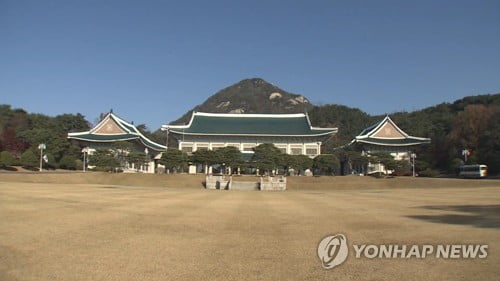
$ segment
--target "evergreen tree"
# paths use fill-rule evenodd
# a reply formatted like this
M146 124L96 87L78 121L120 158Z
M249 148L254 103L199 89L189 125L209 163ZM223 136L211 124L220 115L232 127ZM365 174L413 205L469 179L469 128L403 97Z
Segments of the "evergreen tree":
M277 169L279 163L280 163L282 152L272 144L268 143L264 143L254 148L254 154L252 160L255 164L256 168L257 168L263 172L266 171L269 175L272 170Z
M126 156L126 161L130 164L134 164L134 166L136 170L141 166L147 163L146 155L143 153L141 153L133 151Z
M89 155L89 166L96 166L96 170L105 171L115 171L122 166L120 162L110 150L97 150L91 155Z
M308 170L306 169L311 169L313 166L313 159L305 155L294 155L292 156L294 159L295 165L294 167L298 172Z
M241 152L235 147L226 147L216 150L216 151L218 162L226 167L236 168L242 165L243 163Z
M314 158L313 167L314 169L318 171L322 174L327 175L337 174L339 173L340 165L339 159L334 155L319 155Z
M166 169L175 173L184 169L187 165L187 155L178 149L170 148L165 152L163 153L161 158L159 161L160 164L164 165Z
M11 166L13 165L15 160L13 156L7 151L2 151L0 154L0 164L2 164L6 166Z
M75 170L76 168L76 158L70 155L64 155L60 160L58 164L60 169Z
M39 160L36 154L30 149L27 149L21 156L21 162L23 166L33 168L33 167L37 167L39 164Z

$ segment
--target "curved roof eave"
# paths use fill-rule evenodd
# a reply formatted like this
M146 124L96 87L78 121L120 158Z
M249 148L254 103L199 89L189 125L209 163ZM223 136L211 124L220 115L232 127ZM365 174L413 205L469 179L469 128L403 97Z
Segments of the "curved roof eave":
M112 139L114 140L108 139L98 140L86 138L78 137L70 137L68 136L69 139L73 139L78 140L92 142L100 142L107 143L120 141L124 141L133 140L139 138L138 136L128 137L129 138L124 138Z
M127 122L110 111L105 118L98 123L95 127L88 131L80 132L68 133L68 138L73 139L91 142L110 142L130 140L136 139L138 138L141 142L141 143L147 147L157 151L162 151L166 150L166 146L161 145L154 142L150 140L146 137L132 124ZM79 137L85 135L93 135L93 131L94 132L106 122L109 118L112 118L118 126L133 137L121 138L112 139L106 140L97 140L89 138ZM116 135L108 135L111 137ZM102 136L104 134L98 134Z
M429 141L420 141L405 143L395 143L393 144L389 143L377 142L369 141L361 139L362 140L356 140L356 142L358 142L376 145L383 146L409 146L425 144L429 144L430 143L430 139Z
M337 131L331 131L322 133L314 134L297 135L289 134L291 135L275 134L220 134L200 133L192 133L179 131L169 130L170 133L178 134L183 135L207 136L250 136L248 137L255 136L263 136L290 137L304 137L323 136L337 133Z
M147 147L156 151L166 151L167 149L167 147L162 145L156 144L158 143L153 142L146 138L144 139L148 141L146 141L145 142L143 138L139 138L139 139L143 145L147 146Z

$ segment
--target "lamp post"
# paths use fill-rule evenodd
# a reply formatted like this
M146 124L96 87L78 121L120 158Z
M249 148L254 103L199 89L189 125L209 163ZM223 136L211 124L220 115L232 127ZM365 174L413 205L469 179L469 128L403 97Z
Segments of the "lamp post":
M86 166L88 155L89 149L88 147L84 147L82 150L83 156L83 172L86 172Z
M462 151L462 155L464 156L464 165L467 161L467 157L470 155L470 151L466 148L465 147Z
M40 149L40 166L39 171L42 172L43 170L43 150L46 149L46 144L43 143L38 145L38 149Z
M417 157L416 154L417 153L411 153L411 156L410 154L412 161L412 172L414 178L415 176L415 158Z
M168 150L169 140L169 129L167 126L166 133L166 147Z
M149 151L147 147L144 149L146 164L146 172L149 173L149 156L148 158Z

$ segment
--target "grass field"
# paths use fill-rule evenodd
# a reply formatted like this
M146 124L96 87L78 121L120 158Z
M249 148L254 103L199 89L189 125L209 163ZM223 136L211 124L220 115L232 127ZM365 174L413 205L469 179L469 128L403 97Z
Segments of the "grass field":
M499 280L500 273L500 182L491 180L478 181L404 178L383 180L361 177L288 178L290 190L283 192L250 192L203 190L200 176L116 175L94 174L0 174L0 280L491 280ZM488 257L484 259L378 259L356 258L352 252L345 263L331 270L324 270L316 254L317 244L325 235L345 233L349 244L489 244Z

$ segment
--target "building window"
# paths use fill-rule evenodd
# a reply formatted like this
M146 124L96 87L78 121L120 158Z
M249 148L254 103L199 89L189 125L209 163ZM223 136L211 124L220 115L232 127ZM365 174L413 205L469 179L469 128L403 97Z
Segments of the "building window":
M309 156L316 156L318 153L318 147L315 145L306 145L306 152L305 154Z
M187 153L192 153L193 151L193 146L191 145L182 145L181 151Z
M286 154L287 152L287 145L285 144L274 144L276 148L277 148L281 151L279 152Z
M292 152L289 154L296 155L301 155L303 150L302 151L302 147L291 147L290 151Z
M209 149L209 145L207 144L197 144L197 146L196 144L197 150L207 150Z
M318 154L318 152L317 148L306 148L306 155L314 156Z

